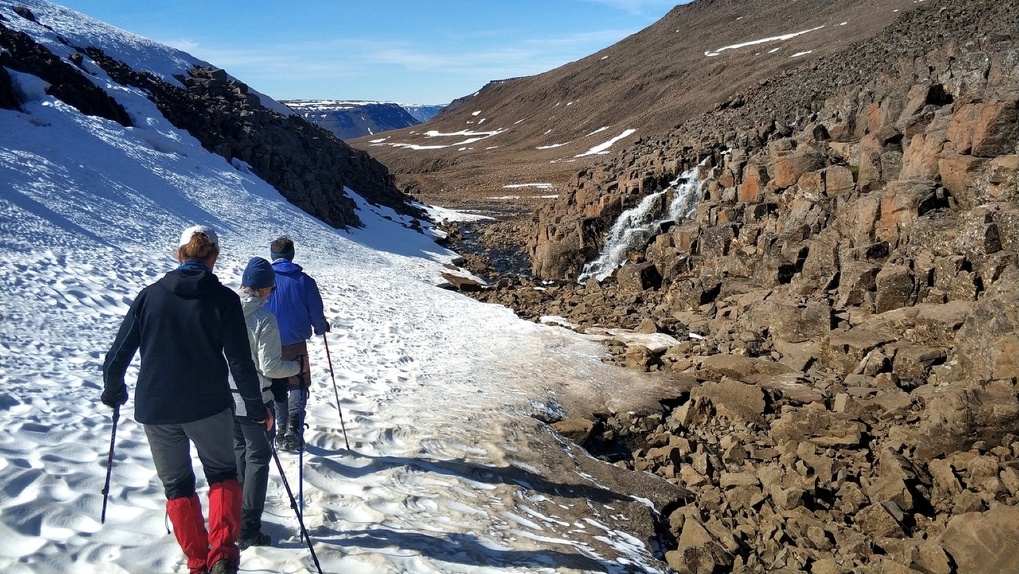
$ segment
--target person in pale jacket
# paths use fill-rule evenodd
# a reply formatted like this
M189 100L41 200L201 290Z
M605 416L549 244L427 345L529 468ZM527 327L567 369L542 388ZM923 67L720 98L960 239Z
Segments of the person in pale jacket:
M255 256L248 263L242 275L240 296L252 357L260 381L262 402L271 410L273 398L271 390L272 378L281 378L299 374L302 363L300 356L295 360L282 360L280 334L276 317L262 306L275 288L275 273L269 261ZM271 537L261 532L261 517L263 513L268 480L272 433L265 432L264 426L253 423L246 414L244 402L234 386L234 396L236 407L234 422L234 449L237 467L237 474L243 490L241 515L242 521L238 547L242 550L250 546L263 546L271 544Z

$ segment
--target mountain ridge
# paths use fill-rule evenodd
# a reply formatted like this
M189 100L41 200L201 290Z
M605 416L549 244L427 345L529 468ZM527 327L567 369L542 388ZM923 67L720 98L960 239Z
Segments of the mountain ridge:
M504 185L532 181L550 183L562 190L574 174L604 158L602 153L585 154L608 139L635 130L610 146L613 153L637 140L664 134L685 120L711 111L736 93L787 69L808 65L821 55L831 53L854 41L876 34L901 14L917 7L913 0L856 0L833 8L825 1L798 2L794 11L775 1L747 3L728 0L703 0L676 7L654 25L592 55L536 76L491 82L476 93L457 100L428 125L433 133L482 133L476 142L451 141L411 128L388 133L385 140L358 138L349 143L373 154L390 167L401 186L439 204L483 201ZM779 51L771 53L757 45L721 50L716 57L704 53L750 41L805 31L809 32L764 44Z
M279 101L307 120L329 130L342 140L352 139L363 136L374 136L387 131L418 125L432 118L443 109L445 105L403 104L392 102L346 100L295 99Z

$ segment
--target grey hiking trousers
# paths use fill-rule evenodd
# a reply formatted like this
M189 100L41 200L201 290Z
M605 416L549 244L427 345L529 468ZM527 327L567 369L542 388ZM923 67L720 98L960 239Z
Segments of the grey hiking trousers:
M215 415L189 423L177 424L143 425L149 444L157 474L163 485L167 500L188 497L196 492L196 477L194 473L190 451L190 442L194 443L204 470L204 474L209 485L237 477L237 469L234 455L233 428L234 421L233 408L228 408Z

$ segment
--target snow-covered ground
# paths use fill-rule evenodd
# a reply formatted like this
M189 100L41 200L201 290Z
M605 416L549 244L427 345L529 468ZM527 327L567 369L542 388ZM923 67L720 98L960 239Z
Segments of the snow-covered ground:
M606 405L618 394L633 396L656 384L640 375L601 364L602 347L567 330L518 320L511 312L437 288L443 264L455 255L401 224L401 218L359 201L364 230L336 231L289 205L273 188L245 170L203 150L195 139L167 123L140 91L115 84L85 58L94 80L127 107L136 128L81 114L47 94L37 77L11 72L26 101L23 112L0 110L0 571L7 573L160 573L184 571L183 556L165 525L162 488L155 475L143 429L133 420L130 400L119 423L106 524L99 521L112 423L109 410L99 402L102 360L125 312L139 290L173 268L172 252L181 229L195 223L209 224L219 232L223 252L215 271L222 281L234 287L248 258L268 255L268 242L283 232L296 239L298 263L318 280L332 328L328 341L350 450L346 447L322 339L310 342L314 385L301 484L295 455L282 456L293 489L302 484L304 516L324 573L657 572L664 570L643 541L627 533L632 509L653 502L616 493L595 478L598 464L555 436L531 415L558 409L575 397ZM130 64L163 70L190 64L190 59L40 0L0 1L5 25L25 31L65 58L70 49L56 35L79 45L92 43ZM275 544L243 551L241 572L314 572L309 550L297 536L296 516L274 468L264 521ZM14 15L14 5L28 5L49 30Z

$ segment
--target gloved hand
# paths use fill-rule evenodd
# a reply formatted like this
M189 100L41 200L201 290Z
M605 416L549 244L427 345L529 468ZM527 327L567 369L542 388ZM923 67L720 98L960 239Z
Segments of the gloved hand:
M296 375L298 382L298 387L305 387L309 386L310 365L307 355L296 355L293 360L298 361L301 369Z
M119 385L111 385L105 388L101 396L101 402L108 407L113 408L125 404L128 399L127 385L121 384Z
M288 378L274 378L272 380L271 391L276 402L286 403L288 399Z
M274 421L272 410L263 405L263 407L260 412L248 413L249 420L257 424L265 426L268 431L273 427Z

